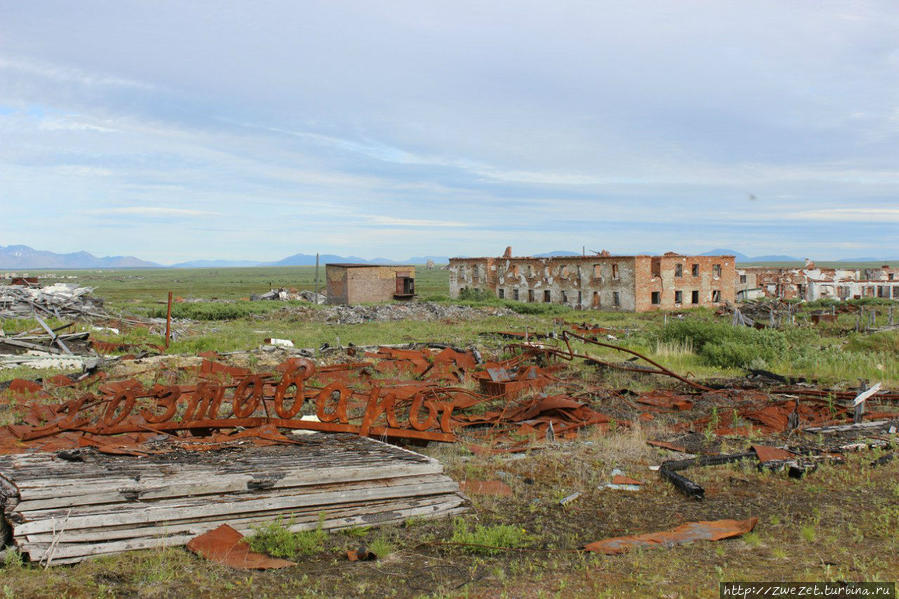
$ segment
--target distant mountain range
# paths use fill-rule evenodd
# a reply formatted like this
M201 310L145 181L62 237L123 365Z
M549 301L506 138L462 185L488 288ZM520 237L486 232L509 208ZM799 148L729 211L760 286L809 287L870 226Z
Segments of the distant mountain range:
M11 245L6 247L0 246L0 268L9 269L52 268L66 269L119 268L158 268L163 265L142 260L132 256L97 257L85 251L63 254L39 250L23 245Z
M84 269L163 268L220 268L270 266L306 266L315 264L317 257L313 254L296 254L274 262L267 262L243 260L196 260L177 263L169 266L143 260L130 256L97 257L85 251L66 254L60 254L48 251L38 250L22 245L11 245L6 247L0 246L0 269L20 270L27 269ZM367 259L355 256L343 256L328 254L320 254L319 261L321 265L329 263L400 264L426 264L429 259L438 264L447 263L449 258L445 256L416 256L404 261L397 261L384 258Z
M150 268L217 268L275 266L307 266L315 264L316 255L299 253L274 262L267 262L243 260L198 260L182 262L168 266L143 260L132 256L97 257L85 251L63 254L34 249L23 245L11 245L6 247L0 246L0 269L20 270L28 269L99 269ZM430 260L437 264L445 264L450 259L446 256L415 256L403 261L397 261L384 258L367 259L356 256L342 256L330 254L320 254L319 264L334 263L390 264L425 264ZM802 259L786 255L767 255L750 257L730 249L715 249L699 255L709 256L720 255L734 255L737 262L802 262ZM892 259L869 257L840 259L836 262L898 262L899 258ZM557 250L534 255L537 257L579 256L581 252Z

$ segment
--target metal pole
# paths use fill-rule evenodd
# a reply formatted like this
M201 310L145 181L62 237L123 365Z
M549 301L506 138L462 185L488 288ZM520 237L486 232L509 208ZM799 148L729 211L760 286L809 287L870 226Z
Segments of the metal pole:
M316 256L315 279L315 284L314 282L315 290L315 298L314 300L317 304L317 300L319 291L319 254L317 251Z
M170 290L168 293L167 311L166 322L165 340L165 344L166 350L169 346L171 335L171 324L172 306L173 294Z

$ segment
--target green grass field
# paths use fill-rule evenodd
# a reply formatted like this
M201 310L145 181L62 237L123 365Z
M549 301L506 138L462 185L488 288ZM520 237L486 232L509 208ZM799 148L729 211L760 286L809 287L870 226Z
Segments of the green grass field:
M293 288L299 290L313 290L315 285L315 266L292 266L286 267L183 269L162 269L42 271L35 274L49 282L65 282L95 288L96 294L118 304L133 301L165 301L168 290L181 297L229 299L247 298L251 295L263 293L273 288ZM448 293L448 271L442 270L427 271L422 265L416 268L416 288L420 297ZM320 290L324 290L324 264L320 268Z

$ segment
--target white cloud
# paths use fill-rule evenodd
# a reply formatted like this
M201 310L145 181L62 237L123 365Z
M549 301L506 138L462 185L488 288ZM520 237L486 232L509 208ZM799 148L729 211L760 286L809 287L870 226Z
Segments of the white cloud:
M368 217L371 222L378 225L410 227L435 228L443 228L470 227L468 223L458 221L444 220L418 219L400 218L376 215Z
M872 208L859 207L855 208L833 208L814 210L801 211L795 214L795 218L812 220L833 221L872 222L872 223L893 222L899 222L899 208Z
M103 74L89 73L79 69L28 59L18 58L0 57L0 69L15 71L60 82L76 83L87 86L127 87L149 90L155 89L156 86L143 82Z
M104 209L90 210L85 212L91 214L118 214L148 216L189 216L193 217L202 216L212 216L219 215L222 213L202 210L174 208L150 206L130 206L128 207L116 207Z

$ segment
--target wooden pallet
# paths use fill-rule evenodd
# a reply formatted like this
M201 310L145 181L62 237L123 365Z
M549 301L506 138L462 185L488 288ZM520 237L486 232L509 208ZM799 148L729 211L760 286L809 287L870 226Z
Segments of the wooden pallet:
M297 444L262 447L248 445L209 452L177 451L143 457L105 455L89 448L73 452L23 454L0 456L0 502L14 544L33 561L73 563L91 556L155 547L186 544L191 538L225 523L246 534L256 525L283 517L294 531L322 526L327 530L402 521L409 517L440 517L464 511L465 500L456 483L444 474L442 465L432 458L377 441L350 435L314 434L299 436Z

